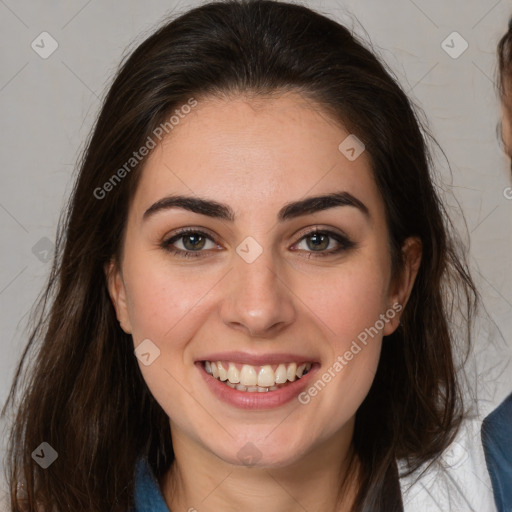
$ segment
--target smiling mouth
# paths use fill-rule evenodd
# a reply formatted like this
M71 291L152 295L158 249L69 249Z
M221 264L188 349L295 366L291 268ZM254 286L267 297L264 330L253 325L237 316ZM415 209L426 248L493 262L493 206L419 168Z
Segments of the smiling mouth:
M299 363L294 362L275 365L269 365L257 366L246 364L240 364L224 361L202 361L203 367L206 372L219 381L234 389L247 392L264 392L275 391L305 376L311 369L313 363L309 362L305 363Z

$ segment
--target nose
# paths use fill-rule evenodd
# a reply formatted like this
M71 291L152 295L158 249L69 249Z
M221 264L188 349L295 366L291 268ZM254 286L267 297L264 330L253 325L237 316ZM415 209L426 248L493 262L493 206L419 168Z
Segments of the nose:
M228 276L229 281L225 291L225 297L222 303L221 314L224 323L231 328L242 331L252 337L268 338L274 336L293 322L296 315L292 290L287 286L285 273L279 265L281 271L277 271L270 252L265 250L256 260L249 263L237 255L234 259L234 267Z

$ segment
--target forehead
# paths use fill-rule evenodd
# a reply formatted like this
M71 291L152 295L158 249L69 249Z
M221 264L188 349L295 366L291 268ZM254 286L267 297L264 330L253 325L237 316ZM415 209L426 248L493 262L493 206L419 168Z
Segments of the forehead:
M331 118L320 107L295 92L272 98L209 98L198 101L198 105L186 115L152 152L145 163L134 201L142 207L168 193L206 194L214 199L232 200L235 209L247 209L254 205L271 207L275 200L277 209L287 200L329 191L344 189L359 197L366 203L379 202L380 196L373 178L370 155L365 151L352 162L338 147L352 134Z

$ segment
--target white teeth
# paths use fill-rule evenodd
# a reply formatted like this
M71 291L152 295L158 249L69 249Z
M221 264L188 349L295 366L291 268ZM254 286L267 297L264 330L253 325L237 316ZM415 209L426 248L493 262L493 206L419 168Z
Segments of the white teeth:
M205 371L221 381L226 383L229 387L239 390L251 392L265 392L279 389L276 384L284 384L288 381L292 382L303 377L312 368L312 363L303 363L297 366L297 363L279 364L274 372L272 365L264 365L255 367L244 363L240 371L233 362L224 363L228 365L227 371L221 361L204 361Z
M287 379L292 382L295 380L296 376L297 367L296 363L290 363L287 369Z
M234 364L230 362L229 364L229 368L227 373L227 377L230 383L235 384L240 382L240 373L239 371Z
M242 367L240 374L240 383L245 386L253 386L257 385L258 377L255 368L252 366L244 364Z
M216 363L218 364L217 365L219 373L219 379L222 381L226 381L228 377L227 376L227 372L222 365L220 361Z
M277 368L275 374L275 383L285 383L287 380L287 370L285 365L284 364L280 364Z
M266 365L260 368L258 375L257 382L258 386L263 387L269 387L275 384L275 375L273 370L270 365Z
M266 392L275 390L279 389L275 386L271 387L249 386L251 387L244 386L240 384L235 385L228 382L227 380L226 384L227 384L231 387L241 391L250 392Z

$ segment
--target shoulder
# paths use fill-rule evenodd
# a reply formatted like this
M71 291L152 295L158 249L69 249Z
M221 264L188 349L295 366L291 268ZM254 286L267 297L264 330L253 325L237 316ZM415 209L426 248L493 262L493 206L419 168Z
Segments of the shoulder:
M482 436L499 436L500 439L503 438L508 440L512 439L512 392L505 400L484 419L482 427Z

